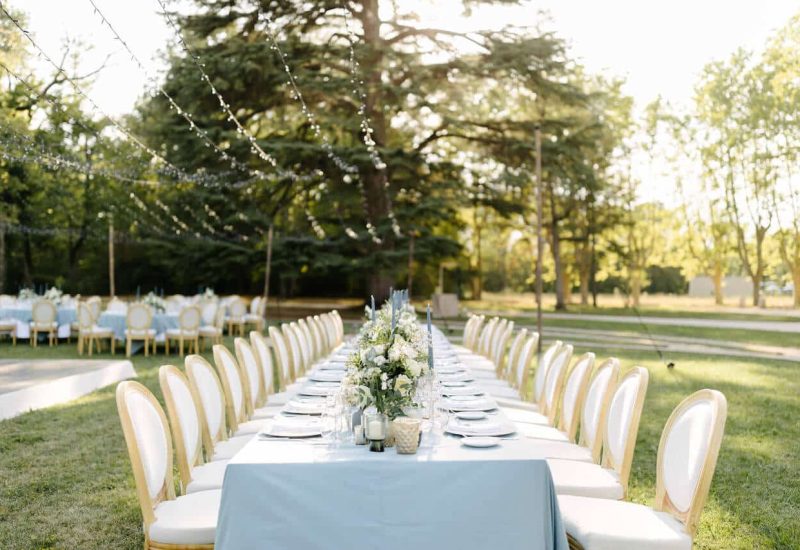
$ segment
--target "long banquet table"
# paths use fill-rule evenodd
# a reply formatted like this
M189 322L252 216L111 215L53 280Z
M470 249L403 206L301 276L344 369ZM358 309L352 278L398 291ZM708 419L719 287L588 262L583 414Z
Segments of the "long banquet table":
M352 550L437 549L567 550L568 546L544 449L539 451L535 440L516 437L503 440L499 446L485 449L465 448L455 436L426 433L416 455L398 455L392 447L379 454L351 443L327 444L318 440L265 440L256 436L231 459L225 473L215 546L219 550L250 548Z

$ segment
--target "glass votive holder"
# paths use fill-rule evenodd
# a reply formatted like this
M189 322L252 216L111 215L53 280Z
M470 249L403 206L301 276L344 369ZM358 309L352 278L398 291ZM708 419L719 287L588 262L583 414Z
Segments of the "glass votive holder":
M370 451L377 452L384 452L384 442L386 438L388 421L386 415L378 412L371 412L363 414L363 423L365 431L365 436L370 444Z
M416 454L420 440L420 432L421 420L417 418L400 417L393 420L393 428L395 440L395 446L398 454Z

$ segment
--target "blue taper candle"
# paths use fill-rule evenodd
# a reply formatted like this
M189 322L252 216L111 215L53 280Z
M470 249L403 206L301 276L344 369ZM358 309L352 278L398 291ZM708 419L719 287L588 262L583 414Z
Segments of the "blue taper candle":
M430 370L433 370L434 362L433 356L432 335L431 314L430 303L427 306L427 319L428 341L428 365Z

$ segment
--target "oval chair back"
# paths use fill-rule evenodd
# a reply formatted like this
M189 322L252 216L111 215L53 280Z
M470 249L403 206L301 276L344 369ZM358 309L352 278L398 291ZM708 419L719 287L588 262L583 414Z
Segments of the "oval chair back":
M264 398L260 405L267 400L267 396L275 392L274 381L275 377L272 354L266 339L259 331L250 331L250 344L258 360L258 364L262 374L262 378L264 386Z
M141 303L134 303L129 306L126 316L126 325L129 330L137 332L145 332L151 328L153 313L152 315L152 310L147 304Z
M529 378L530 367L537 348L539 337L538 333L532 332L524 344L517 360L516 373L516 378L515 383L520 394L524 398L528 393L527 389Z
M649 372L644 367L635 367L623 376L618 385L612 398L606 420L604 439L602 466L615 470L619 477L619 481L626 495L637 435L649 379Z
M565 384L562 398L561 411L558 424L558 429L567 434L569 441L574 442L576 437L580 418L580 413L588 387L591 373L595 362L595 355L590 352L578 358L569 373Z
M694 537L709 490L719 453L727 415L727 402L723 394L714 390L705 389L694 393L678 405L669 418L662 433L658 452L655 509L669 513L684 524L688 534Z
M279 368L279 386L282 391L285 391L288 385L291 384L291 356L282 332L280 328L272 326L268 330L278 364Z
M163 410L153 394L140 383L133 381L124 381L117 386L116 395L117 408L133 471L137 494L143 517L145 534L149 532L149 526L156 520L154 510L161 501L176 499L172 474L172 446L168 431L167 420Z
M224 393L219 379L213 367L202 357L198 355L190 355L185 358L185 367L188 380L196 403L200 404L199 412L202 436L207 457L213 456L214 448L216 443L228 439L226 424L226 411Z
M306 345L309 351L309 362L312 363L316 361L321 355L321 350L318 349L310 327L310 317L307 319L298 319L298 326L303 334Z
M181 484L182 493L185 493L188 486L192 479L191 473L193 468L203 463L202 442L199 411L191 391L188 379L178 368L172 365L164 365L159 368L159 383L165 403L174 442Z
M477 318L476 314L470 314L467 322L465 323L462 334L462 341L465 348L469 340L469 336Z
M615 390L619 373L619 361L615 358L610 358L602 363L597 369L590 383L581 413L581 420L579 445L588 448L591 452L595 463L600 463L603 443L603 430L611 399Z
M228 303L228 314L231 320L236 321L241 321L244 317L247 312L247 307L244 301L241 298L237 297Z
M498 376L501 376L504 370L505 366L504 362L506 354L506 350L511 339L515 324L513 321L508 321L503 328L502 332L498 332L491 359L495 365Z
M470 332L469 339L466 346L470 351L476 352L477 350L478 340L485 322L485 315L479 315L473 327Z
M100 316L102 308L102 299L98 296L92 296L87 300L87 304L88 304L91 310L94 321L92 322L96 323Z
M201 312L202 322L204 325L215 326L217 325L216 318L217 320L217 312L221 309L216 302L212 301L207 301L202 304ZM224 311L222 316L224 319Z
M77 319L80 332L89 332L93 329L94 321L91 310L87 304L83 302L79 302L77 308Z
M311 329L311 333L315 341L315 346L318 351L320 357L324 357L327 353L324 337L322 331L321 323L318 316L309 317L309 328Z
M239 365L240 369L247 407L248 416L252 416L253 412L264 399L264 395L265 391L261 373L255 353L247 340L238 336L234 341L236 358Z
M302 375L303 369L303 358L292 323L284 323L281 327L287 347L290 353L292 369L291 370L291 381L295 382L298 377Z
M32 306L32 322L38 327L51 329L54 322L56 322L57 314L56 306L50 301L45 299L41 299L34 302Z
M539 359L534 379L533 396L533 400L536 404L543 400L548 370L553 360L558 353L563 345L561 341L556 340L544 352Z
M543 399L539 404L540 410L546 414L550 425L554 425L556 416L558 411L558 401L561 394L566 376L572 356L573 347L568 344L561 346L558 353L554 358L548 370Z
M180 330L185 334L191 335L197 333L202 320L202 313L199 307L195 306L186 306L181 309L178 318Z
M246 395L239 367L232 353L223 345L218 344L213 346L214 361L222 387L225 400L229 434L234 434L238 429L239 423L245 422L248 417Z
M338 310L332 310L332 315L335 325L336 330L335 333L336 338L335 339L336 345L340 344L343 340L344 336L344 327L343 320Z
M510 382L513 388L516 381L517 360L524 344L528 333L527 329L524 328L519 330L517 334L513 339L509 348L508 356L506 362L506 379Z
M478 338L476 353L479 355L485 355L489 345L489 341L493 332L494 328L499 321L497 317L492 318L484 325Z

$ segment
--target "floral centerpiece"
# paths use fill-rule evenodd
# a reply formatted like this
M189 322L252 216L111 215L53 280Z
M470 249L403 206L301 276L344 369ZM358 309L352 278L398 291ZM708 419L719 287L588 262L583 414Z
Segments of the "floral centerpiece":
M206 287L202 296L204 300L213 301L211 300L216 300L217 296L213 288L210 287Z
M425 333L418 324L415 312L409 304L400 304L400 300L392 300L373 316L371 309L367 308L367 320L357 336L357 351L350 356L347 363L347 372L343 382L344 389L352 404L362 408L373 406L390 419L401 416L404 408L412 406L418 382L428 371L427 361L428 355Z
M63 292L59 289L55 287L51 287L44 293L43 298L52 302L54 305L59 306L61 305L63 298Z
M142 300L143 303L148 305L152 308L159 313L164 313L166 310L166 301L155 293L156 292L150 291Z
M18 301L31 301L37 298L38 296L34 289L30 288L22 288L18 294Z

